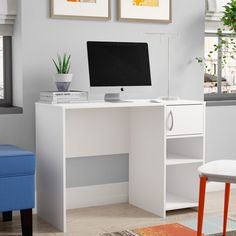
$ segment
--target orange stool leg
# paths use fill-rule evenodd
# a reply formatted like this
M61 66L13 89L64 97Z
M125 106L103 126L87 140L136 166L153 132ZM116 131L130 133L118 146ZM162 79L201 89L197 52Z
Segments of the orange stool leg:
M224 215L223 230L223 236L226 236L227 223L228 213L229 204L230 190L230 183L226 183L225 186L225 192L224 207Z
M197 232L197 236L202 236L203 217L204 213L205 196L206 187L207 177L203 176L201 176L200 179L200 185L199 196L199 200L198 217L198 223Z

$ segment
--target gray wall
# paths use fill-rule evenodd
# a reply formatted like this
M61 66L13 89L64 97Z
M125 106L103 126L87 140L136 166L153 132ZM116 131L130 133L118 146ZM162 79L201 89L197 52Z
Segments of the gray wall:
M127 94L126 97L131 98L155 98L161 96L167 95L167 42L165 38L161 40L158 36L151 36L144 33L149 32L155 32L178 33L180 38L171 44L172 55L171 66L172 64L171 75L173 80L171 87L171 95L179 96L184 99L203 99L203 71L195 61L194 57L203 55L204 22L205 4L205 0L181 0L173 1L173 24L137 23L117 22L116 17L117 8L116 1L112 0L112 19L110 22L88 21L66 20L54 20L49 18L49 0L43 0L33 1L31 0L24 0L19 2L22 12L20 25L22 32L20 39L15 39L18 43L22 41L22 57L18 59L19 64L16 65L15 72L22 70L23 101L24 115L0 116L0 143L10 143L22 146L31 150L35 150L34 102L38 99L40 91L44 90L55 89L52 78L54 70L51 59L58 52L70 52L72 56L74 79L72 85L72 89L89 90L87 59L86 52L86 40L95 40L132 41L145 41L149 43L150 52L151 70L153 84L153 88L152 92L143 92L136 94ZM100 162L108 168L111 162L104 162L103 156ZM94 94L91 98L102 98L102 94ZM104 184L110 180L104 180ZM88 162L92 161L88 157ZM123 165L128 165L125 161ZM78 160L74 161L78 164ZM19 89L22 89L19 84Z

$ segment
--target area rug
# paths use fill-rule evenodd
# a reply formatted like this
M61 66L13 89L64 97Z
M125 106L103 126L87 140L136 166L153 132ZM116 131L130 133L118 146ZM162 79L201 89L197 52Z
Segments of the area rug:
M136 229L134 230L125 230L127 231L108 233L102 234L99 236L196 236L196 231L179 224L165 224L167 225L162 225L150 227Z
M206 216L205 218L204 216L203 228L203 232L205 235L209 235L214 236L222 235L223 221L223 217L221 216ZM236 221L232 219L229 216L227 224L227 236L236 235ZM196 218L185 220L178 222L179 223L185 226L194 230L197 230L197 219Z
M196 236L196 228L197 223L196 219L191 219L189 220L181 221L181 223L170 224L148 227L135 229L133 230L125 230L120 232L106 233L98 235L100 236ZM205 217L204 222L203 232L205 236L222 236L222 217ZM230 219L228 220L227 235L228 236L235 236L236 234L236 222Z

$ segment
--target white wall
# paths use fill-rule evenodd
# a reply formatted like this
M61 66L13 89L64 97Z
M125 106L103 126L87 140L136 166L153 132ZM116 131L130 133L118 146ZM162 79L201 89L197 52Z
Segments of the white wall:
M117 7L116 5L117 1L112 0L112 19L110 22L90 21L68 20L55 20L49 18L49 0L43 0L33 1L31 0L22 0L20 4L22 16L21 22L22 36L18 42L22 42L22 51L21 58L18 58L18 67L14 67L15 72L14 79L17 80L17 74L22 68L23 78L23 101L24 115L9 115L0 117L0 143L12 143L29 149L34 151L35 146L34 103L39 97L39 91L45 90L56 89L52 80L54 69L51 60L58 52L67 52L72 54L72 71L74 74L74 80L72 84L72 89L89 90L87 58L86 53L86 40L138 41L145 41L149 43L150 52L151 70L153 85L153 91L150 93L145 92L137 94L130 94L125 97L134 98L155 98L160 96L167 95L167 43L165 39L160 40L157 36L146 35L145 32L156 32L179 33L179 39L172 44L172 67L171 74L174 81L171 87L171 95L175 95L185 99L203 99L203 71L195 61L195 57L203 55L204 24L205 4L205 0L193 0L195 1L183 0L173 1L173 23L171 24L117 22L116 17ZM98 94L93 96L97 98L103 96ZM20 84L18 90L22 90Z

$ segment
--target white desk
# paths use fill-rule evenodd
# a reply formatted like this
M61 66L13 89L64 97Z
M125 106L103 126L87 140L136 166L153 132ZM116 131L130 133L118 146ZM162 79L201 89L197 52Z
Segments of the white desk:
M66 158L72 158L129 153L129 203L165 218L167 210L197 206L198 182L197 168L204 162L205 102L187 101L177 101L157 103L152 103L146 100L137 100L129 103L115 103L93 102L74 104L53 105L41 103L36 103L36 147L38 160L37 165L37 189L38 215L46 221L62 231L66 232Z

